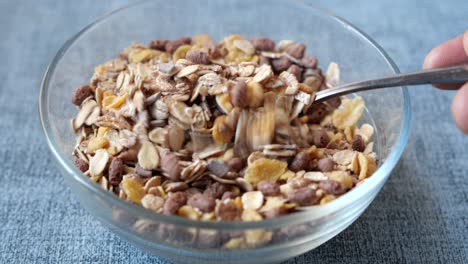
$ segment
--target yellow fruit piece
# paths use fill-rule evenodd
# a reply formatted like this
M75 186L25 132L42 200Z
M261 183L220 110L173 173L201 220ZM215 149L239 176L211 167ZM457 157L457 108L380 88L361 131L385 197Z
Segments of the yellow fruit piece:
M252 81L247 84L247 98L249 107L254 108L255 108L259 107L263 105L264 95L264 93L263 88L261 84L257 82Z
M358 159L359 167L360 171L358 179L360 180L364 180L366 178L370 176L375 172L376 168L376 164L374 159L364 155L365 154L359 153L358 155Z
M178 214L179 216L187 218L194 220L198 220L200 218L200 214L191 206L187 205L185 205L180 208L179 207Z
M224 39L224 43L226 47L229 51L236 50L238 50L237 49L234 44L234 41L239 40L243 40L244 38L242 36L238 35L230 35Z
M214 41L209 35L205 34L201 34L192 37L192 42L196 45L203 46L207 44L214 43Z
M249 165L245 173L245 179L255 187L260 181L265 180L269 180L275 183L285 171L287 167L287 163L282 161L264 158L256 159L251 165Z
M110 96L114 96L116 95L112 92L114 91L109 90L108 91L104 91L103 94L103 98L105 98Z
M166 63L170 61L171 57L169 53L165 52L161 53L159 56L159 60L162 62Z
M114 96L106 96L108 97L104 97L104 99L102 101L102 105L105 109L109 109L109 105L111 105L114 101L116 97Z
M150 49L143 49L132 52L129 55L129 61L132 63L138 63L142 62L147 61L158 56L161 52L156 50Z
M295 173L289 170L288 170L280 176L279 180L286 181L291 178L293 178L295 175Z
M122 190L124 191L127 197L127 199L135 203L140 204L141 204L141 200L145 195L146 193L143 187L140 183L135 180L131 178L124 178L121 183Z
M87 152L89 153L93 153L97 150L100 149L107 148L109 144L109 142L106 138L102 137L97 137L90 140L87 147Z
M99 127L98 129L97 136L99 137L103 137L107 132L107 130L108 132L110 128L108 127Z
M109 155L113 156L117 155L119 151L118 151L117 147L113 146L111 146L107 148L107 153L108 151Z
M320 205L323 205L332 201L337 198L335 197L337 196L333 195L329 194L331 195L325 195L320 201Z
M353 178L348 172L344 171L331 171L333 172L328 172L324 173L329 179L342 183L345 187L349 189L353 187Z
M347 141L351 144L353 140L353 136L352 131L354 131L354 129L349 128L351 127L346 127L344 131L345 136Z
M243 62L247 62L252 60L253 56L254 55L250 55L241 53L243 55L240 55L235 58L235 62L239 64Z
M254 55L250 60L250 62L252 62L256 64L260 63L259 62L259 56L258 55Z
M116 109L120 108L126 101L127 95L126 93L118 97L114 98L114 100L110 104L106 106L106 110L108 110L112 108Z
M224 248L229 249L239 249L244 248L246 247L246 243L244 239L244 238L240 237L242 238L233 238L229 240L229 241L224 244Z
M351 100L347 99L343 99L341 105L338 109L333 112L332 119L333 124L336 128L344 130L347 127L354 127L361 117L363 113L365 106L364 102L362 98L358 96Z
M230 127L226 125L225 121L226 119L226 115L222 115L217 117L214 123L212 133L214 141L219 144L224 144L230 142L234 134L234 132Z
M175 62L180 59L185 59L186 57L186 53L193 47L190 45L183 45L179 47L178 47L174 53L173 56L173 61Z

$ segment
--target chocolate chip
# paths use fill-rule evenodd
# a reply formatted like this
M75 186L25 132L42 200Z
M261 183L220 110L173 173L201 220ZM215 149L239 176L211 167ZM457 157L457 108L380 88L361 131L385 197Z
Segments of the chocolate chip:
M208 53L196 50L191 50L186 53L186 59L196 64L209 64L210 62L210 57L208 54Z
M328 158L322 158L324 159L320 159L317 163L317 166L320 171L324 172L328 172L333 171L334 167L334 161L332 159Z
M235 157L231 159L227 162L227 165L230 169L230 171L237 172L239 172L243 167L243 163L241 158Z
M321 129L319 130L317 130L314 132L314 136L313 141L315 146L319 148L323 148L327 146L330 141L330 139L328 135L325 130Z
M245 108L247 105L247 87L246 83L242 81L237 81L230 91L231 99L232 102L235 107Z
M251 39L251 42L255 48L256 49L262 51L274 51L275 45L274 41L268 38L264 37L255 37Z
M172 53L179 47L183 45L186 45L191 44L191 38L187 37L185 37L172 41L170 41L165 44L165 48L166 52L171 53Z
M307 152L303 151L298 153L297 153L293 160L289 166L289 169L294 172L298 172L298 171L306 169L308 167L310 160L309 154Z
M261 180L257 185L257 189L261 192L266 196L276 196L280 194L280 188L278 184L270 181L268 180Z
M277 59L273 59L271 63L273 68L276 73L279 73L288 69L291 64L291 61L285 56L283 56Z
M361 136L359 135L355 135L352 140L352 149L356 151L363 152L365 148L366 147L364 142Z
M223 194L229 190L229 188L225 185L218 182L214 182L216 183L211 184L205 189L204 194L205 195L209 196L215 199L217 199L221 198Z
M174 192L176 193L171 193L165 203L164 206L163 210L164 214L172 215L177 214L178 209L184 205L186 204L187 200L186 194L182 192Z
M166 177L174 181L178 181L179 180L182 169L179 163L179 159L176 155L172 153L168 153L168 154L162 156L161 161L161 167Z
M347 189L342 183L331 180L325 180L319 182L319 188L323 190L326 194L330 194L339 195L345 193Z
M170 40L161 39L157 39L159 40L154 40L149 43L149 48L163 51L164 49L165 51L165 46L169 41Z
M287 53L297 59L303 58L306 47L304 44L300 43L294 43L286 49L286 53Z
M303 81L302 80L302 69L298 66L294 64L293 64L288 68L288 72L289 72L294 75L299 82Z
M307 55L303 57L300 62L301 65L306 68L315 69L317 67L318 61L315 57L308 55Z
M89 169L89 165L84 161L81 159L75 157L74 160L74 164L81 172L85 172Z
M109 166L108 173L108 178L111 185L117 185L122 181L122 177L124 166L123 160L119 158L113 158Z
M83 101L87 98L93 95L93 92L90 86L86 85L84 86L79 86L75 91L72 97L72 103L78 106L80 106Z
M223 161L219 160L211 160L208 164L207 166L208 170L218 177L222 177L226 175L229 171L230 169Z
M311 205L317 202L317 198L314 190L308 187L304 187L302 188L296 189L289 192L287 195L288 200L301 206Z
M216 205L215 199L209 196L201 194L195 194L189 199L187 203L191 206L197 208L203 212L209 212L213 211Z
M151 177L152 175L152 171L150 170L146 170L143 168L137 163L135 167L135 170L136 174L137 174L142 177Z

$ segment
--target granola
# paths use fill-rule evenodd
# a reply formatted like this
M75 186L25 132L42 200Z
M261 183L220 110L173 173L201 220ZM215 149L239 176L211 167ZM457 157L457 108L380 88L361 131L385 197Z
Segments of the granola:
M377 167L372 138L375 129L369 124L358 125L365 106L362 97L332 99L322 103L313 103L317 91L339 85L339 64L331 63L324 76L316 58L306 54L306 45L285 39L276 43L267 37L254 37L250 41L239 35L230 35L217 44L207 34L170 41L162 39L154 40L147 46L136 43L123 50L117 58L96 67L89 84L78 87L70 101L79 107L79 112L72 121L72 129L79 134L74 153L74 164L100 186L124 199L156 212L203 221L256 221L280 216L331 202L347 192L373 174ZM226 248L254 246L271 241L272 233L262 230L253 230L244 237L235 237L224 244Z

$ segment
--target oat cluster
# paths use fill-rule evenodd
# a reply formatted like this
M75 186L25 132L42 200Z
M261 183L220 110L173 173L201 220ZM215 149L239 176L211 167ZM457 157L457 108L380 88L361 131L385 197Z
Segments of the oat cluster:
M360 97L335 99L321 103L313 103L316 91L336 86L340 80L338 64L331 63L324 77L319 67L317 59L307 54L305 44L287 40L276 42L264 37L258 37L248 40L238 35L230 35L217 44L207 34L172 41L155 39L148 46L134 44L125 49L117 58L96 67L89 85L79 86L73 95L72 102L80 108L72 123L72 129L79 134L74 152L76 166L104 189L155 212L205 221L258 221L283 215L327 203L342 195L370 176L376 169L376 156L373 150L372 136L374 129L368 124L357 125L364 109L364 101ZM253 234L256 242L268 239L268 233Z

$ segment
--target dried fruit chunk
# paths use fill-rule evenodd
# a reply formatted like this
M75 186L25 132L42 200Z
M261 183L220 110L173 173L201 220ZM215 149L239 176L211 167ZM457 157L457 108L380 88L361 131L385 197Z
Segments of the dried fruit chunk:
M232 104L236 107L245 108L247 105L247 86L245 82L241 81L239 81L234 85L230 91L231 98Z
M191 44L192 39L188 37L184 37L173 41L170 41L165 44L165 48L166 52L171 53L175 52L180 46L185 45Z
M257 82L252 81L247 84L247 92L246 99L247 97L248 106L251 108L256 108L262 106L264 98L264 93L263 88L261 84Z
M146 193L142 185L137 181L132 178L124 178L121 183L121 187L124 192L129 200L135 203L140 204L142 199L145 195Z
M287 196L289 201L293 203L295 203L301 206L305 206L315 204L317 201L317 197L314 190L308 187L305 187L297 189L290 191Z
M296 43L291 45L286 49L286 53L287 53L297 59L299 59L303 57L304 56L304 52L306 47L304 44L300 43Z
M251 39L251 42L256 49L262 51L273 51L275 47L275 45L274 41L268 38L264 37L255 37Z
M170 194L164 205L163 210L164 214L172 215L177 214L178 210L184 205L185 205L187 201L187 197L185 193L181 192L177 192Z
M214 141L219 144L224 144L230 142L234 134L234 131L228 126L227 126L225 122L226 118L225 114L217 117L214 123L212 132L213 138Z
M248 55L252 55L255 53L255 49L251 42L247 40L243 39L233 40L233 46L240 50L244 53Z
M210 63L210 59L208 53L196 50L188 50L186 54L186 58L190 61L196 64L208 64ZM177 51L176 52L177 54Z
M155 146L150 142L148 141L143 143L138 153L138 162L141 167L146 170L156 170L159 165L159 160L160 160L158 151Z
M353 178L348 172L344 171L331 171L333 172L329 172L323 173L331 180L336 181L342 183L345 187L349 189L353 187Z
M344 130L346 127L353 127L358 121L361 117L363 113L365 107L364 102L362 98L358 96L351 100L347 99L342 99L342 105L337 109L333 113L332 118L333 124L336 128Z
M149 49L140 49L142 50L135 51L130 53L128 58L131 64L132 63L138 63L142 62L147 61L159 55L160 53L160 51Z
M205 212L212 212L215 208L216 204L215 199L207 195L199 194L195 194L187 201L188 205L192 206L199 209L200 211Z
M179 159L173 153L170 153L166 154L162 154L161 163L161 168L163 171L165 176L172 180L177 181L179 180L181 173L182 169L179 163Z
M97 151L99 149L103 149L108 147L109 146L109 142L106 138L102 137L98 137L91 139L88 144L87 151L89 153L93 153Z
M109 155L107 151L103 149L98 149L95 154L90 160L89 169L91 176L98 176L103 172L106 167L109 160Z
M248 167L245 173L244 179L250 183L255 186L262 180L269 180L272 182L276 182L279 178L285 171L287 167L287 163L282 161L264 158L260 158L255 161L250 165Z

